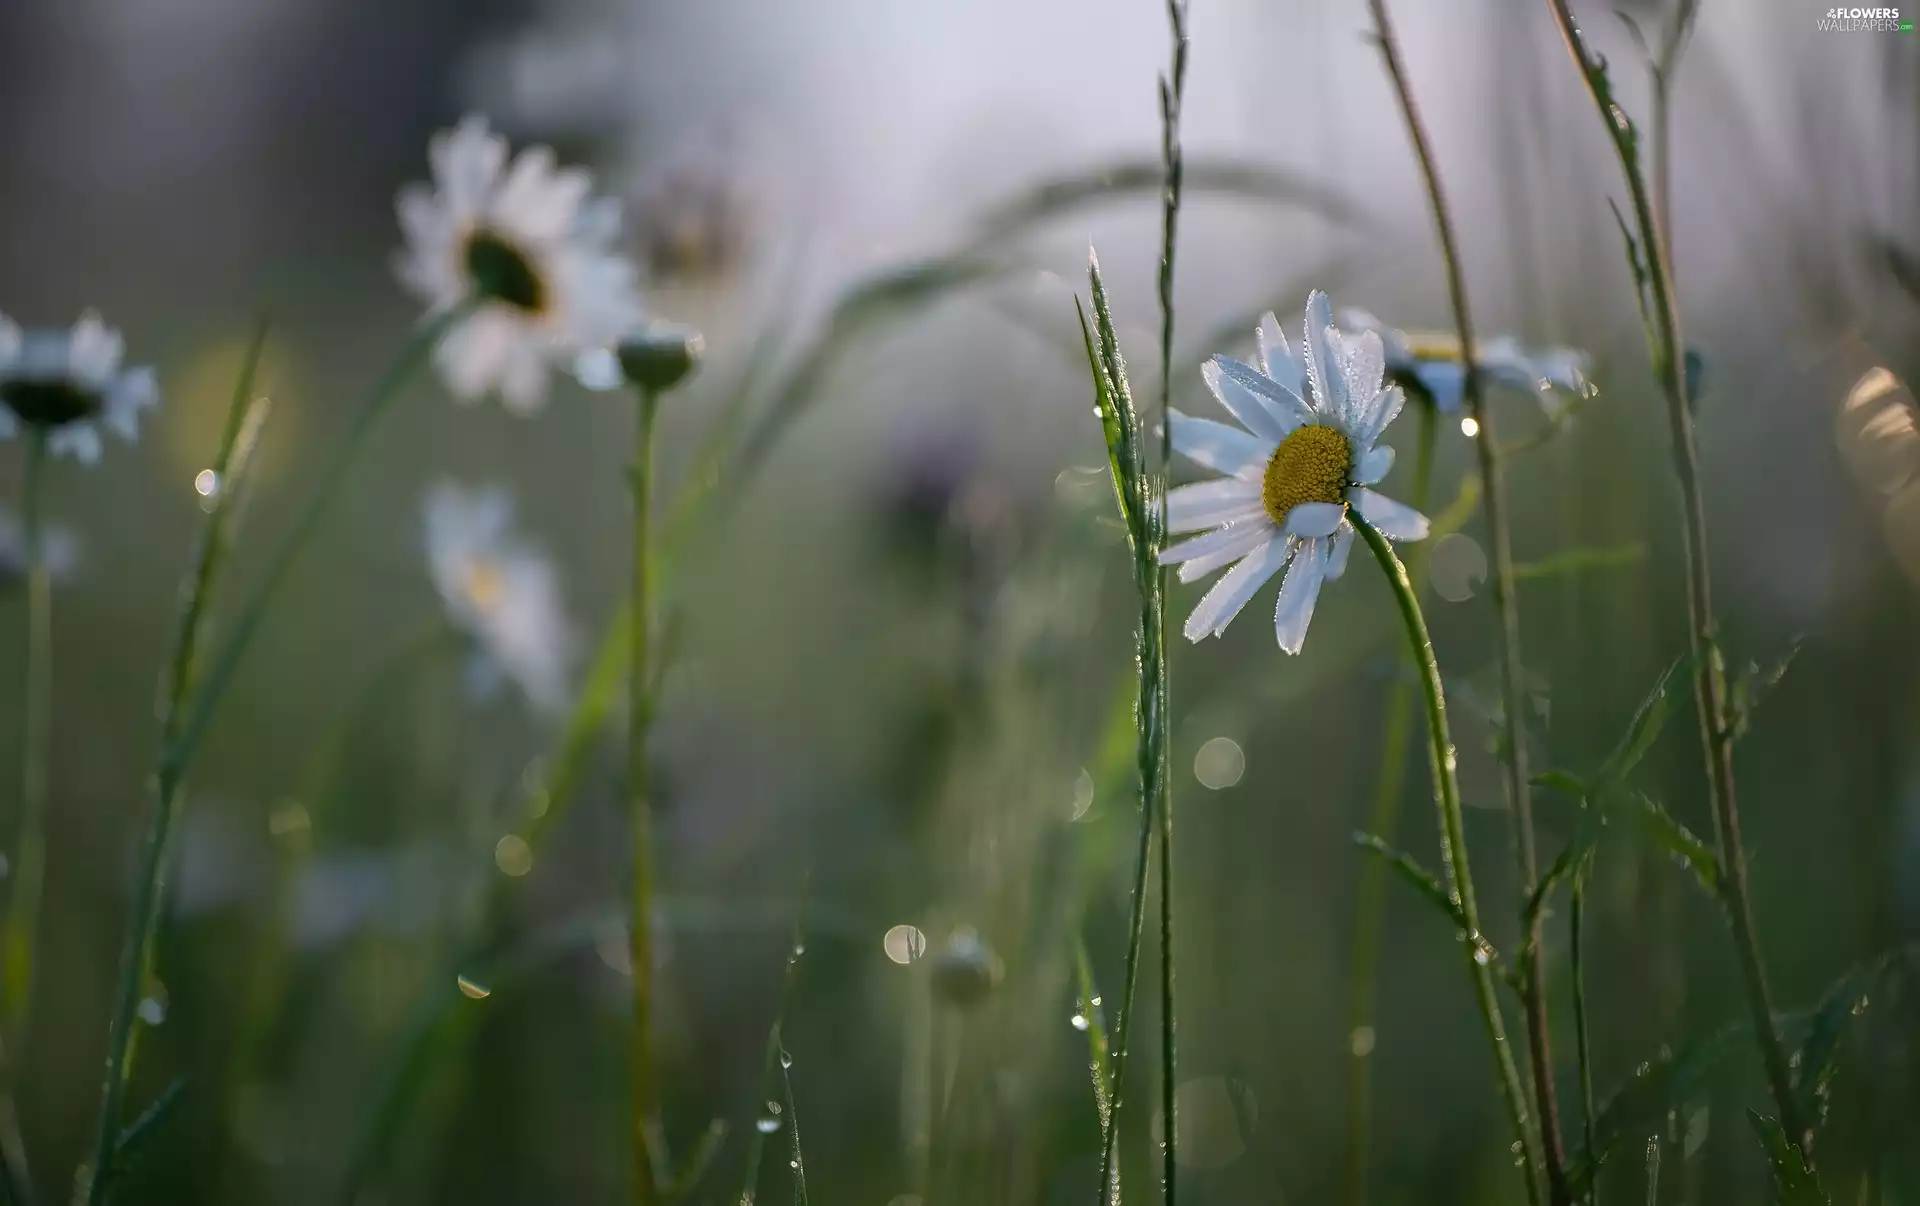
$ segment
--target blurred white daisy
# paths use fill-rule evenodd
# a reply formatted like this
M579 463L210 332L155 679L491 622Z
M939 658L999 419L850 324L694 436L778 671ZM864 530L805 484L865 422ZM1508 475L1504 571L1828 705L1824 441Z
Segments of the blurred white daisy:
M0 319L0 438L12 438L23 424L46 431L49 451L70 454L86 464L96 462L103 448L99 428L103 425L129 441L137 440L140 411L157 405L161 394L152 368L125 369L122 365L124 342L119 332L106 326L97 314L88 310L70 330L23 330L3 314Z
M469 489L445 481L428 492L424 508L426 543L430 572L453 624L470 638L474 652L469 667L469 685L482 697L496 691L503 680L511 680L538 711L553 712L565 707L574 639L562 605L555 566L539 549L514 534L512 498L500 488Z
M1163 551L1160 562L1180 565L1179 579L1186 583L1233 564L1190 614L1183 631L1190 641L1220 634L1267 580L1287 567L1275 612L1276 641L1289 654L1301 649L1322 582L1343 575L1355 534L1346 514L1349 506L1388 539L1422 540L1430 526L1423 514L1367 488L1383 479L1393 462L1393 449L1375 442L1404 405L1399 386L1383 386L1384 358L1381 338L1371 330L1345 336L1333 326L1329 298L1316 290L1307 301L1302 362L1291 354L1274 315L1265 316L1258 332L1261 369L1221 355L1204 365L1203 376L1217 399L1246 429L1172 412L1174 450L1227 476L1173 489L1167 499L1170 532L1206 532Z
M619 225L618 205L592 196L590 175L578 168L557 168L549 147L525 148L509 161L506 140L490 131L484 118L468 116L454 129L436 134L429 148L435 184L406 186L398 196L398 213L406 240L395 265L400 277L437 315L474 298L478 308L447 333L436 350L436 362L450 391L466 400L496 392L510 409L524 414L540 408L547 397L549 367L566 364L583 349L613 344L639 325L642 315L634 266L614 249Z
M1404 331L1390 327L1365 310L1349 309L1341 311L1340 326L1349 333L1372 331L1382 340L1387 378L1423 390L1442 413L1454 413L1463 406L1465 375L1459 340L1451 335ZM1483 378L1534 394L1550 418L1563 410L1562 395L1587 398L1597 391L1586 375L1589 361L1585 353L1562 347L1530 350L1508 335L1478 343L1477 368Z

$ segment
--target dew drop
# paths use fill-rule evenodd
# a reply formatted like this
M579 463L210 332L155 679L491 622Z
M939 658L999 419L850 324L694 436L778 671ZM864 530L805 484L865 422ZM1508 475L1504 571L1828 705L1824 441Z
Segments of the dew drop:
M797 959L804 955L806 948L805 943L795 943L792 950L792 958Z
M160 1026L167 1018L167 1004L163 996L149 996L142 999L137 1010L140 1020L149 1026Z
M779 1060L780 1064L783 1069L790 1069L793 1065L793 1057L786 1049L782 1048L779 1053Z
M1088 1030L1090 1024L1088 1019L1084 1014L1076 1013L1070 1017L1070 1025L1077 1031L1084 1031Z
M793 1170L797 1170L800 1168L800 1164L797 1158L789 1160L789 1168Z
M772 1134L779 1130L781 1122L778 1118L763 1116L756 1121L756 1129L763 1134Z
M477 981L463 974L457 977L456 982L458 990L465 996L471 999L478 1000L487 998L491 993L491 989Z
M200 470L196 475L193 484L197 494L203 498L210 499L216 498L221 488L221 482L218 473L211 468Z
M782 1111L782 1107L780 1103L769 1099L766 1103L767 1112L772 1115L779 1115Z

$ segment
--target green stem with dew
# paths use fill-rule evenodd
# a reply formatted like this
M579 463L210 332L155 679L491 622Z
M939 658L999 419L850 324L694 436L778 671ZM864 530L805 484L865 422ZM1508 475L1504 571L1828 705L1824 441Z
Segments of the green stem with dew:
M188 579L163 685L159 754L147 826L140 852L134 899L123 940L111 1017L100 1112L86 1183L86 1206L103 1206L113 1179L112 1165L133 1058L140 996L162 910L167 842L179 805L183 779L252 636L318 528L375 427L413 371L448 328L471 310L464 304L424 324L374 386L322 473L320 482L261 583L249 598L204 679L196 675L213 587L226 558L244 472L265 414L265 399L251 399L252 383L265 337L265 323L258 329L239 383L215 470L217 485L194 570Z
M1383 0L1369 0L1378 42L1404 116L1426 188L1442 254L1463 369L1465 400L1476 427L1474 438L1494 567L1493 598L1500 625L1500 663L1506 731L1502 749L1521 899L1526 899L1539 877L1526 755L1525 695L1505 481L1492 414L1486 405L1476 361L1476 346L1459 250L1440 175ZM1521 991L1540 1144L1549 1197L1554 1206L1567 1206L1571 1201L1554 1084L1544 959L1528 958ZM1537 913L1523 940L1529 950L1539 950L1541 925Z
M1697 717L1702 737L1722 877L1720 895L1742 973L1742 982L1765 1075L1785 1133L1809 1159L1813 1133L1794 1089L1789 1062L1775 1019L1753 916L1733 765L1734 740L1724 666L1717 646L1703 494L1687 387L1681 319L1673 287L1670 249L1638 158L1638 135L1632 122L1614 100L1604 61L1589 48L1565 0L1547 0L1606 130L1627 185L1643 263L1634 266L1653 305L1647 321L1649 352L1666 400L1675 471L1680 489L1690 643Z
M1385 538L1356 513L1350 513L1351 522L1378 562L1394 594L1420 678L1429 734L1429 758L1433 776L1448 888L1467 930L1460 937L1480 1012L1496 1066L1499 1089L1527 1172L1524 1178L1531 1197L1539 1192L1531 1170L1535 1165L1535 1136L1529 1120L1526 1094L1507 1036L1494 982L1492 956L1481 931L1465 836L1456 771L1456 756L1448 725L1444 688L1419 600L1406 570Z
M1180 124L1188 62L1187 0L1166 0L1171 42L1170 73L1161 78L1159 94L1162 123L1162 155L1166 178L1163 194L1162 241L1157 287L1161 316L1160 430L1161 531L1167 530L1167 485L1171 480L1171 399L1175 318L1174 288L1178 220L1182 196L1183 170ZM1163 1128L1162 1181L1165 1206L1173 1206L1177 1199L1177 1081L1173 851L1174 825L1170 776L1160 775L1158 817L1160 833L1158 856L1160 879L1161 1080ZM1163 660L1167 644L1165 606L1157 606L1158 642L1163 658L1158 684L1160 714L1164 719L1170 715L1170 671ZM1162 719L1160 761L1164 768L1170 761L1171 725ZM1159 565L1157 593L1164 600L1170 570Z
M1344 1200L1351 1206L1365 1206L1371 1145L1371 1078L1373 1035L1378 989L1378 971L1386 905L1387 864L1378 858L1361 861L1349 986L1348 1045L1348 1145ZM1368 831L1390 842L1395 834L1406 775L1406 752L1412 729L1414 680L1409 676L1398 677L1388 695L1380 770L1369 816ZM1426 512L1437 437L1438 415L1429 397L1417 397L1420 426L1410 502L1417 511ZM1408 572L1417 589L1424 585L1427 544L1422 543L1409 556Z
M632 847L629 955L633 988L630 1045L631 1195L635 1206L649 1206L655 1199L655 1167L649 1138L659 1119L659 1093L653 1037L653 963L651 923L652 871L652 825L647 745L653 705L649 652L652 587L650 549L655 424L660 396L654 389L636 388L636 431L634 459L629 471L633 500L633 546L627 773L627 788Z
M1569 961L1579 1085L1582 1102L1582 1137L1585 1163L1590 1178L1587 1199L1590 1206L1598 1202L1595 1131L1597 1110L1593 1077L1585 973L1585 954L1587 910L1587 867L1583 865L1575 871L1570 896L1569 933Z

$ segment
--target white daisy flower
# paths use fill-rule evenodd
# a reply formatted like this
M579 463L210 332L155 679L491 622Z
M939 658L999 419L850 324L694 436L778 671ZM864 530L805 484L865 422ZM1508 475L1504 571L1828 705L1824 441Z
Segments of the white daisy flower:
M139 412L157 405L161 394L152 368L122 368L124 345L120 332L106 326L97 314L89 310L68 330L23 330L4 315L0 315L0 425L0 438L12 438L23 424L46 431L49 451L69 454L86 464L97 461L102 450L101 425L132 442L138 438Z
M574 639L562 605L555 566L540 550L512 533L513 506L510 496L500 488L470 489L445 481L429 491L424 508L426 546L430 572L453 624L470 638L473 648L468 684L482 697L495 692L503 679L511 680L538 710L555 713L566 705Z
M1289 654L1301 649L1322 582L1343 575L1355 534L1346 516L1349 506L1389 539L1416 540L1427 536L1428 520L1418 512L1369 488L1384 478L1394 459L1393 449L1375 442L1404 405L1399 386L1383 387L1384 357L1381 338L1370 330L1348 337L1334 327L1329 299L1316 290L1307 301L1302 362L1291 354L1274 315L1265 316L1258 332L1261 368L1218 355L1202 369L1213 395L1246 429L1172 412L1174 450L1227 476L1173 489L1167 497L1170 533L1206 533L1163 550L1161 564L1178 564L1182 583L1233 564L1190 614L1183 632L1192 641L1221 633L1265 582L1287 566L1274 617L1278 644Z
M1458 338L1447 335L1402 331L1388 326L1365 310L1343 309L1339 325L1348 332L1373 331L1382 339L1387 377L1423 389L1442 413L1457 412L1464 404L1464 367ZM1509 335L1478 342L1476 365L1482 377L1534 394L1550 418L1562 410L1561 394L1584 398L1598 392L1587 376L1588 358L1583 352L1563 347L1529 350Z
M457 128L437 134L429 145L435 185L410 185L398 195L398 211L406 242L395 264L400 278L438 314L476 298L479 307L443 336L435 360L450 391L469 401L496 392L510 409L523 414L539 409L547 397L549 367L566 364L583 349L612 345L639 325L642 315L634 266L614 249L619 223L617 203L591 197L590 175L577 168L557 169L551 149L536 145L509 159L505 139L491 132L483 118L469 115Z

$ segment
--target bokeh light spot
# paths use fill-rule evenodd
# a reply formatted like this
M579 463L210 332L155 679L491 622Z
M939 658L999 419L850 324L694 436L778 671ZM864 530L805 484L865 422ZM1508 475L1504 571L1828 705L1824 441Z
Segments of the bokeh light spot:
M1484 582L1488 571L1488 559L1480 545L1470 537L1460 533L1449 533L1435 542L1429 553L1428 576L1435 593L1448 602L1462 602L1472 598Z
M508 834L499 839L494 849L494 859L499 870L510 877L524 876L531 870L533 863L533 853L529 844L517 834Z
M1196 753L1193 766L1194 776L1204 786L1213 790L1221 790L1236 785L1244 775L1246 764L1244 752L1237 742L1222 735L1206 741Z
M918 961L926 952L926 939L924 933L914 926L902 924L888 929L883 938L883 949L890 960L897 964L906 965Z

